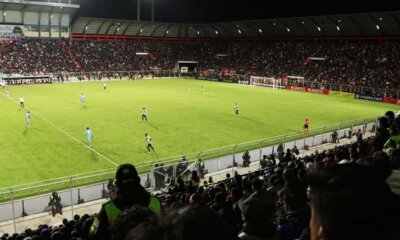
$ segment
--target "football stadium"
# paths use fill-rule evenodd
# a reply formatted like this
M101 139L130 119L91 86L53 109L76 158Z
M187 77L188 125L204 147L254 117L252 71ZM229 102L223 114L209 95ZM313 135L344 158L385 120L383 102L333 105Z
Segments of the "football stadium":
M267 7L260 3L230 3L226 1L136 0L129 1L81 0L0 0L0 240L140 239L243 239L277 240L354 239L400 239L400 200L400 4L371 1L362 6L349 2L325 3L307 7L295 2L289 10L284 2Z

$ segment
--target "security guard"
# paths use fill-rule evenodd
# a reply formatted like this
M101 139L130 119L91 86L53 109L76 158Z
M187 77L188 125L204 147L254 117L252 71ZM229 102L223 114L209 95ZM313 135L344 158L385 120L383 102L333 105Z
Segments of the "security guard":
M92 224L90 231L90 237L93 239L111 239L107 228L114 223L120 215L122 213L126 210L130 209L133 205L146 206L155 213L160 213L161 209L161 202L156 197L152 197L140 184L140 178L135 167L131 164L124 164L119 166L116 172L116 177L117 195L115 199L104 203L97 217Z

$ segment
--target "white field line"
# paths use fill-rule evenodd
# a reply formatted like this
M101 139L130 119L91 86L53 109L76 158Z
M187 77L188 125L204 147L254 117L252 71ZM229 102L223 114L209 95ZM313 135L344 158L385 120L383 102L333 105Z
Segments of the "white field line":
M6 187L0 188L0 191L4 191L6 190L19 188L28 186L33 185L37 185L35 186L41 185L47 183L54 183L59 180L62 181L66 181L72 178L74 181L76 177L77 178L84 176L91 177L108 173L108 171L115 171L115 169L113 168L108 168L110 169L99 170L81 173L79 174L70 175L62 177L53 178L51 179L34 182L27 183L18 185L15 185L10 187Z
M82 145L86 148L95 153L101 157L106 160L110 163L115 166L116 166L120 165L118 164L106 156L94 149L95 148L90 147L86 144L80 140L70 134L64 130L48 120L42 117L38 114L34 112L28 108L28 109L31 113L31 114L36 116L40 119L52 126L65 135L69 137ZM11 98L15 103L19 104L20 103L16 100L12 98ZM0 94L4 95L3 93Z

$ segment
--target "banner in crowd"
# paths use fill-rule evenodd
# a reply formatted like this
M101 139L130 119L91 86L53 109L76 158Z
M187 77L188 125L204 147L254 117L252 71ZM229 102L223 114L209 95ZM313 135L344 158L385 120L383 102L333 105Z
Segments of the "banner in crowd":
M373 101L383 102L383 97L375 96L366 95L360 94L355 94L355 98L358 99L368 100Z
M306 87L298 87L290 85L286 85L285 88L288 90L296 91L307 92L320 94L329 95L329 90L325 89L318 89Z
M0 24L0 39L10 39L21 38L23 35L23 30L24 26L22 25L8 25Z

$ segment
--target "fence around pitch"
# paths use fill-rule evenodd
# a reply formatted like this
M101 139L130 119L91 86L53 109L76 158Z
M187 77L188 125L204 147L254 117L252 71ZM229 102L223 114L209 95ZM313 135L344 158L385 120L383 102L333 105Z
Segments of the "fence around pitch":
M107 180L114 177L115 169L107 169L89 176L79 175L38 183L28 184L7 188L0 189L0 211L0 221L14 219L17 217L49 211L48 203L49 199L49 193L56 190L60 193L63 206L69 206L96 200L107 197ZM204 160L205 169L208 173L212 173L231 168L232 173L236 162L241 167L243 151L249 150L252 162L260 160L263 155L268 155L275 152L279 144L283 144L284 149L291 148L296 145L300 150L306 145L311 146L317 146L332 140L331 136L333 131L337 131L339 139L347 135L350 128L355 132L359 129L366 131L374 131L377 117L372 117L324 127L313 129L308 134L300 133L294 133L246 143L200 152L195 154L185 155L189 161L187 170L191 170L196 169L196 164L199 159ZM154 188L156 184L154 166L150 163L136 164L140 176L142 185L147 187ZM158 164L162 163L165 167L172 166L172 172L163 176L170 178L182 175L178 170L180 157L175 158L161 159L157 161Z

